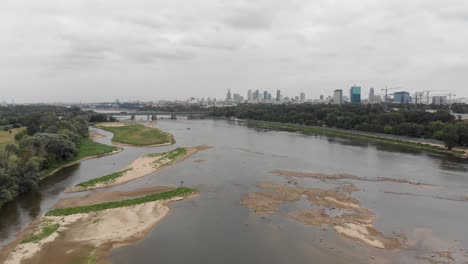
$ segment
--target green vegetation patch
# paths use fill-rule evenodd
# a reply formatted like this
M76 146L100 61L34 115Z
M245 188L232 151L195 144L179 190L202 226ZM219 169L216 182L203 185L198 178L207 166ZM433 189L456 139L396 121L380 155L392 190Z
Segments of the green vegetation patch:
M125 170L108 175L93 179L90 180L85 182L80 183L77 185L75 186L86 187L93 187L99 183L109 183L113 182L118 178L122 177L124 174L132 169L131 168Z
M185 148L176 148L174 150L162 153L155 153L149 154L146 156L152 157L161 156L161 159L168 159L173 160L179 157L183 156L187 154L187 149Z
M15 135L25 130L25 128L14 128L10 130L5 131L1 130L0 133L0 150L4 148L7 144L14 144L15 142Z
M55 224L50 222L47 222L42 225L40 232L33 234L25 238L21 243L37 243L43 239L47 238L49 236L55 232L59 229L59 224Z
M64 216L82 213L86 213L106 210L109 209L124 207L155 201L160 200L166 200L171 198L184 196L192 194L197 190L185 187L180 187L173 190L145 196L126 200L105 203L86 206L75 207L69 208L64 208L54 209L46 213L46 216Z
M159 144L172 143L173 139L171 135L167 133L161 131L155 128L147 127L143 125L139 124L130 124L132 125L117 127L108 127L100 125L98 128L114 133L113 140L115 142L133 145L140 146L157 145Z
M85 138L80 141L80 143L77 156L70 160L62 162L55 163L51 165L48 169L41 171L42 178L49 176L52 172L61 167L83 159L91 157L104 155L112 152L118 150L118 148L114 146L105 145L94 141L88 138Z

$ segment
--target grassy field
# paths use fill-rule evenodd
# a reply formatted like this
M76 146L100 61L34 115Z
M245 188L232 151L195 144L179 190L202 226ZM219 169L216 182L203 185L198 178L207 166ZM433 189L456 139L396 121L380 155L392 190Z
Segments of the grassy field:
M82 213L86 213L107 210L105 209L110 209L135 205L159 200L165 200L170 199L176 197L180 197L185 196L196 193L196 190L190 188L184 187L180 187L173 190L145 196L121 201L109 202L105 203L86 206L75 207L69 208L64 208L54 209L47 212L45 216L64 216Z
M147 127L143 125L139 124L133 124L125 126L114 127L99 125L97 127L104 130L114 133L113 142L128 144L138 146L145 146L163 144L172 143L173 139L171 135L167 133L161 131L155 128Z
M462 152L453 151L451 152L442 147L412 141L395 139L370 135L366 135L350 132L345 131L341 131L323 127L315 127L302 125L292 124L288 124L264 121L253 121L249 120L246 124L260 127L296 132L301 132L307 134L319 134L347 138L351 138L385 143L423 150L436 153L453 154L457 154L462 155Z
M55 170L59 168L78 161L90 157L103 155L117 150L117 147L107 145L95 142L90 139L83 139L80 144L78 151L78 155L74 158L68 161L60 163L53 164L50 168L41 172L43 178L51 175Z
M15 138L14 140L15 134L16 134L24 130L26 128L15 128L10 130L12 131L11 135L9 131L0 131L0 150L4 148L7 144L14 143L15 143Z
M131 170L132 169L128 169L121 171L104 176L98 178L92 179L88 181L80 183L77 185L75 186L86 187L84 188L93 187L99 183L109 183L114 181L118 178L124 175L127 171Z

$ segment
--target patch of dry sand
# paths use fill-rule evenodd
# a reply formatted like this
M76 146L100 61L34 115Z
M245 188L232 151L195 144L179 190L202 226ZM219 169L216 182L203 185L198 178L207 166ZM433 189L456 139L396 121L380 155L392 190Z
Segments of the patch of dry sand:
M98 126L109 127L120 127L127 126L130 124L123 122L105 122L97 124Z
M277 211L283 203L299 201L303 197L307 198L311 204L322 209L306 209L290 212L288 216L305 224L320 226L325 225L332 226L339 234L362 242L373 247L384 249L398 249L404 247L404 238L400 236L388 237L376 230L373 224L375 216L367 209L363 208L358 200L350 196L350 193L358 190L357 187L350 185L337 187L333 189L308 188L297 186L283 185L267 182L259 182L257 186L268 191L250 193L239 202L244 205L256 213L263 215L270 215ZM338 209L343 213L332 216L329 212Z
M39 256L42 254L47 254L42 251L45 247L49 248L60 247L64 244L71 244L90 245L90 248L105 248L106 250L138 241L145 237L149 232L169 211L168 203L184 199L184 197L178 197L167 200L160 200L131 206L112 209L84 214L78 214L67 216L43 216L41 220L43 222L55 223L60 225L59 230L48 237L36 243L30 243L20 244L22 238L18 238L14 245L13 249L5 260L4 264L20 264L27 260L33 263L50 263L50 259ZM113 197L125 195L130 195L134 196L147 194L151 190L147 188L130 192L116 192L107 196L98 195L94 194L85 199L86 202L81 203L67 201L61 201L61 205L69 204L82 205L98 201L104 197ZM32 261L30 260L37 257L39 261ZM61 252L62 255L69 254L66 252ZM60 259L64 256L54 256ZM40 226L36 225L36 232Z
M200 151L207 150L213 147L203 145L201 146L186 148L187 151L186 154L173 160L163 158L163 155L149 155L141 157L134 161L129 165L120 171L125 171L124 174L113 181L109 182L105 182L96 184L95 186L89 187L76 186L66 190L67 193L74 192L78 192L108 187L118 185L143 177L158 171L159 170L164 167L184 160Z
M100 139L106 137L106 136L99 133L95 131L92 131L92 129L89 133L91 139L94 140Z

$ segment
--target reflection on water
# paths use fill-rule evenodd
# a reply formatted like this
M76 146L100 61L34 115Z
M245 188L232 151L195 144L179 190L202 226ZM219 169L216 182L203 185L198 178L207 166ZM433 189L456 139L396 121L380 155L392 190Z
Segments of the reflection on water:
M374 250L339 237L333 232L303 225L284 216L289 207L267 218L259 218L251 214L248 209L238 203L247 193L257 191L256 182L263 181L285 183L285 178L269 173L277 169L293 171L316 172L329 174L346 173L368 178L383 177L430 183L444 188L431 190L415 186L405 186L395 183L353 182L363 191L355 193L364 205L376 213L378 228L388 233L395 232L410 233L417 227L430 227L436 236L445 241L458 240L468 248L467 236L462 234L468 214L467 203L424 198L428 194L444 197L461 196L466 195L468 184L467 170L468 162L457 158L435 155L396 146L356 140L302 134L247 127L231 121L215 120L158 120L158 127L173 134L177 141L176 145L157 148L143 148L125 147L125 151L115 155L86 161L62 171L42 183L38 193L23 196L0 210L0 237L3 244L35 217L49 209L57 200L67 196L84 194L63 194L63 190L80 182L114 172L124 167L137 158L148 153L165 151L180 146L210 145L215 148L197 154L185 161L163 169L155 174L118 186L98 191L126 190L159 185L179 185L182 180L185 186L195 187L201 191L199 197L173 204L171 212L148 236L143 242L114 250L110 256L113 263L185 263L189 260L196 263L263 263L267 261L271 263L328 263L368 263L370 256L391 258L395 256ZM300 185L313 186L321 183L311 179L299 179ZM385 191L422 194L419 196L387 195ZM110 143L111 133L98 131L107 136L98 142ZM355 256L356 249L362 254Z

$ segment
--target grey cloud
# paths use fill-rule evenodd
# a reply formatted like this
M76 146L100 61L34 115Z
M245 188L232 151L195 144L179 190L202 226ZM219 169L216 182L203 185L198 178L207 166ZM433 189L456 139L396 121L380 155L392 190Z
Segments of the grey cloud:
M226 24L235 28L242 29L248 29L253 30L264 29L268 28L272 25L273 19L267 14L263 13L262 10L250 9L238 9L234 11L234 14L230 15L225 21Z
M228 85L232 91L243 94L249 89L282 90L289 96L304 91L309 98L358 82L365 88L371 85L377 88L394 83L404 86L439 90L447 82L459 96L467 93L468 76L463 62L468 61L468 32L465 27L468 16L468 2L461 0L377 0L361 1L337 0L240 0L236 1L216 0L193 1L177 0L100 1L86 0L64 2L60 0L45 0L39 1L16 0L5 2L0 10L0 72L7 72L6 78L0 78L0 87L12 87L1 96L17 98L18 102L35 100L44 94L57 94L55 101L68 101L76 99L73 91L80 91L84 100L107 100L110 93L123 100L136 97L135 93L127 93L129 85L145 94L163 94L165 99L183 99L189 96L224 97ZM66 83L70 93L53 93L63 88ZM103 87L99 94L95 93L97 87ZM62 68L71 70L57 73ZM161 88L149 90L148 86ZM30 78L23 78L25 71ZM53 76L50 80L42 76Z

